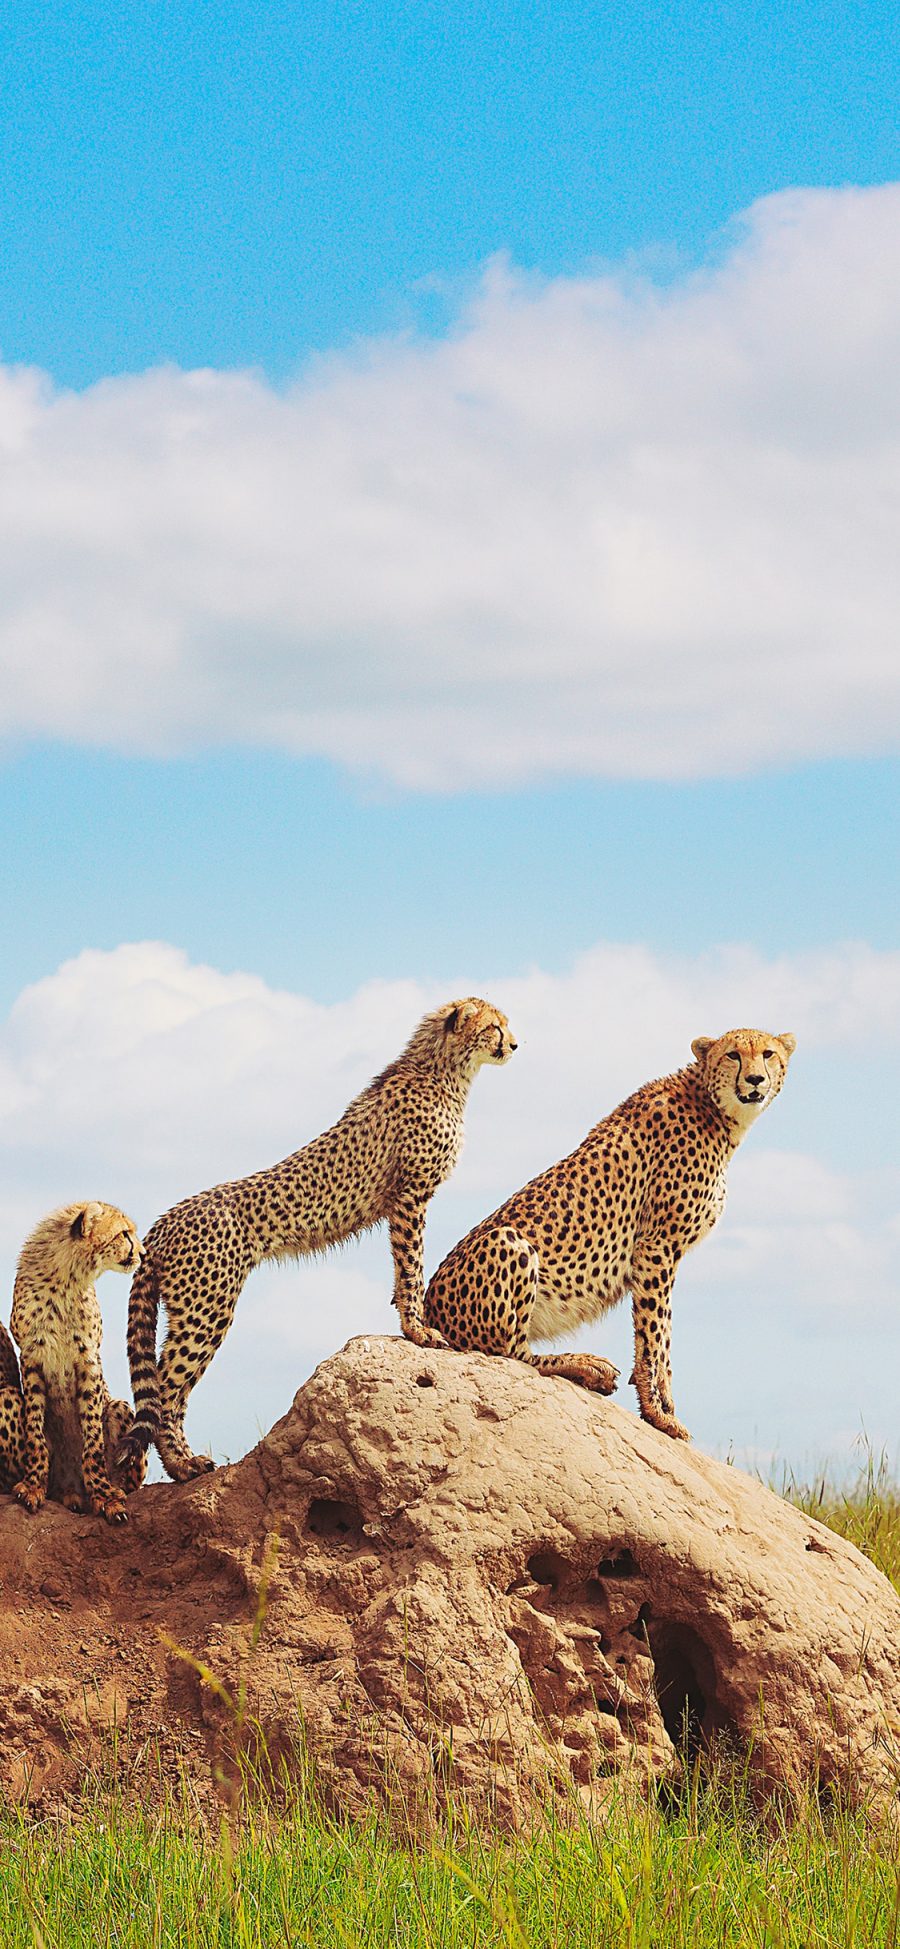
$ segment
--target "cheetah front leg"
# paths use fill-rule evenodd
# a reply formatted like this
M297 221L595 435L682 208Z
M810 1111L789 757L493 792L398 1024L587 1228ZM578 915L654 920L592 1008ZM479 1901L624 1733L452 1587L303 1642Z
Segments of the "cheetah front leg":
M9 1492L21 1479L26 1467L25 1422L23 1398L18 1386L9 1384L0 1386L0 1491Z
M22 1377L24 1401L24 1452L22 1478L15 1483L13 1495L32 1513L40 1508L46 1499L48 1486L50 1457L45 1431L46 1413L46 1388L42 1371L23 1358Z
M104 1407L108 1396L104 1380L98 1366L89 1359L81 1359L76 1370L76 1397L82 1437L82 1473L89 1511L113 1524L127 1521L124 1492L111 1484L107 1468L104 1432Z
M671 1346L671 1296L676 1267L669 1252L659 1244L651 1244L636 1253L631 1278L632 1305L635 1341L635 1362L631 1378L638 1394L641 1415L649 1424L676 1439L690 1440L689 1432L675 1417L672 1395L670 1350Z
M427 1324L424 1317L424 1234L427 1205L422 1200L411 1195L404 1195L397 1199L390 1214L389 1222L391 1247L395 1270L393 1301L399 1312L403 1334L419 1347L445 1348L448 1342L436 1328Z

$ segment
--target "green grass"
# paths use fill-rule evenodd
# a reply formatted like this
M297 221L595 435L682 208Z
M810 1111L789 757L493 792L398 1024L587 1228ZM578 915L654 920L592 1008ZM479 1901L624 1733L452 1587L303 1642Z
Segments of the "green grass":
M66 1949L232 1949L312 1943L318 1949L399 1945L444 1949L496 1944L535 1948L681 1949L691 1945L802 1949L821 1944L867 1949L900 1944L900 1848L895 1834L869 1829L862 1815L832 1814L826 1821L813 1807L804 1821L760 1821L741 1798L712 1794L693 1787L672 1812L621 1805L601 1828L553 1829L513 1842L463 1831L421 1850L402 1847L376 1822L351 1831L299 1805L274 1822L247 1812L238 1841L197 1828L174 1803L155 1817L97 1801L71 1827L8 1821L0 1864L0 1940L5 1945L66 1945Z
M149 1811L111 1789L87 1798L75 1819L47 1823L10 1813L0 1823L0 1944L34 1949L257 1949L257 1945L315 1945L315 1949L387 1949L470 1949L504 1944L524 1949L735 1949L900 1949L900 1832L839 1807L824 1813L813 1801L799 1820L774 1807L754 1810L739 1773L725 1769L711 1779L695 1769L673 1805L636 1805L623 1795L600 1826L548 1824L539 1832L509 1840L460 1820L425 1847L404 1846L383 1819L352 1827L326 1817L307 1784L275 1818L261 1799L249 1794L239 1821L212 1832L184 1793L172 1792L161 1808ZM789 1491L802 1506L849 1537L900 1583L900 1496L881 1471L870 1466L854 1490L842 1493L822 1482Z
M883 1459L879 1462L869 1453L856 1483L844 1490L834 1487L825 1471L810 1485L800 1485L790 1477L781 1485L783 1493L805 1511L841 1534L863 1551L900 1591L900 1488L889 1479Z

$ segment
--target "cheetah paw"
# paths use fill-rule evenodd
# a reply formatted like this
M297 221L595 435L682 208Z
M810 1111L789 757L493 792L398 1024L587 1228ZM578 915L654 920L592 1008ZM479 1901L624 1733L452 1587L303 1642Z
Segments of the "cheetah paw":
M185 1458L168 1460L164 1458L164 1465L172 1480L182 1484L214 1471L216 1465L212 1457L208 1455L188 1454Z
M111 1488L108 1492L102 1492L90 1496L88 1504L90 1513L103 1518L110 1523L123 1523L127 1521L127 1514L124 1496L120 1490Z
M590 1390L605 1395L610 1395L615 1392L619 1376L619 1370L610 1362L600 1357L585 1354L578 1356L579 1370L577 1376L572 1376L582 1385Z
M642 1418L650 1425L673 1439L687 1441L691 1440L690 1431L678 1421L674 1414L653 1411L643 1413Z
M448 1341L442 1336L438 1330L419 1322L403 1323L404 1336L414 1344L421 1348L447 1349L449 1345Z
M45 1492L24 1480L14 1486L13 1495L30 1513L36 1512L43 1504L45 1500Z

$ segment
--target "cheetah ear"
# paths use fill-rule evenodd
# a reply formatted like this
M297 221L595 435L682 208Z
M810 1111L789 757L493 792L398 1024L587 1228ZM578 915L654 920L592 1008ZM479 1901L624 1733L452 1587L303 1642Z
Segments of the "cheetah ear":
M705 1057L713 1044L713 1038L705 1036L700 1036L693 1040L691 1046L692 1053L698 1061L702 1061Z
M445 1019L444 1026L445 1032L449 1033L461 1027L477 1013L478 1004L470 998L456 1004L451 1011L450 1015Z
M779 1032L776 1037L787 1053L788 1057L792 1056L796 1048L796 1038L791 1032Z
M92 1201L80 1212L72 1223L70 1233L73 1238L83 1238L88 1237L101 1213L102 1207L96 1201Z

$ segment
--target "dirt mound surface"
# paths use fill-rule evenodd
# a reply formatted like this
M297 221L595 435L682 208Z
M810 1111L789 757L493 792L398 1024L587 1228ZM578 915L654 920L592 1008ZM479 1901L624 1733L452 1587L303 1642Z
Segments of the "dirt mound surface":
M516 1823L551 1789L594 1806L612 1777L663 1778L677 1771L676 1745L730 1741L764 1782L883 1796L894 1790L900 1728L900 1598L860 1552L747 1477L653 1431L621 1408L510 1361L418 1350L401 1339L354 1339L300 1390L290 1411L246 1459L188 1486L152 1485L130 1498L128 1527L116 1530L50 1506L34 1517L0 1497L0 1787L47 1806L112 1759L149 1779L180 1767L203 1788L232 1765L235 1743L264 1740L270 1761L296 1765L301 1723L322 1785L334 1804L358 1811L372 1795L400 1795L412 1821L427 1823L451 1792Z

